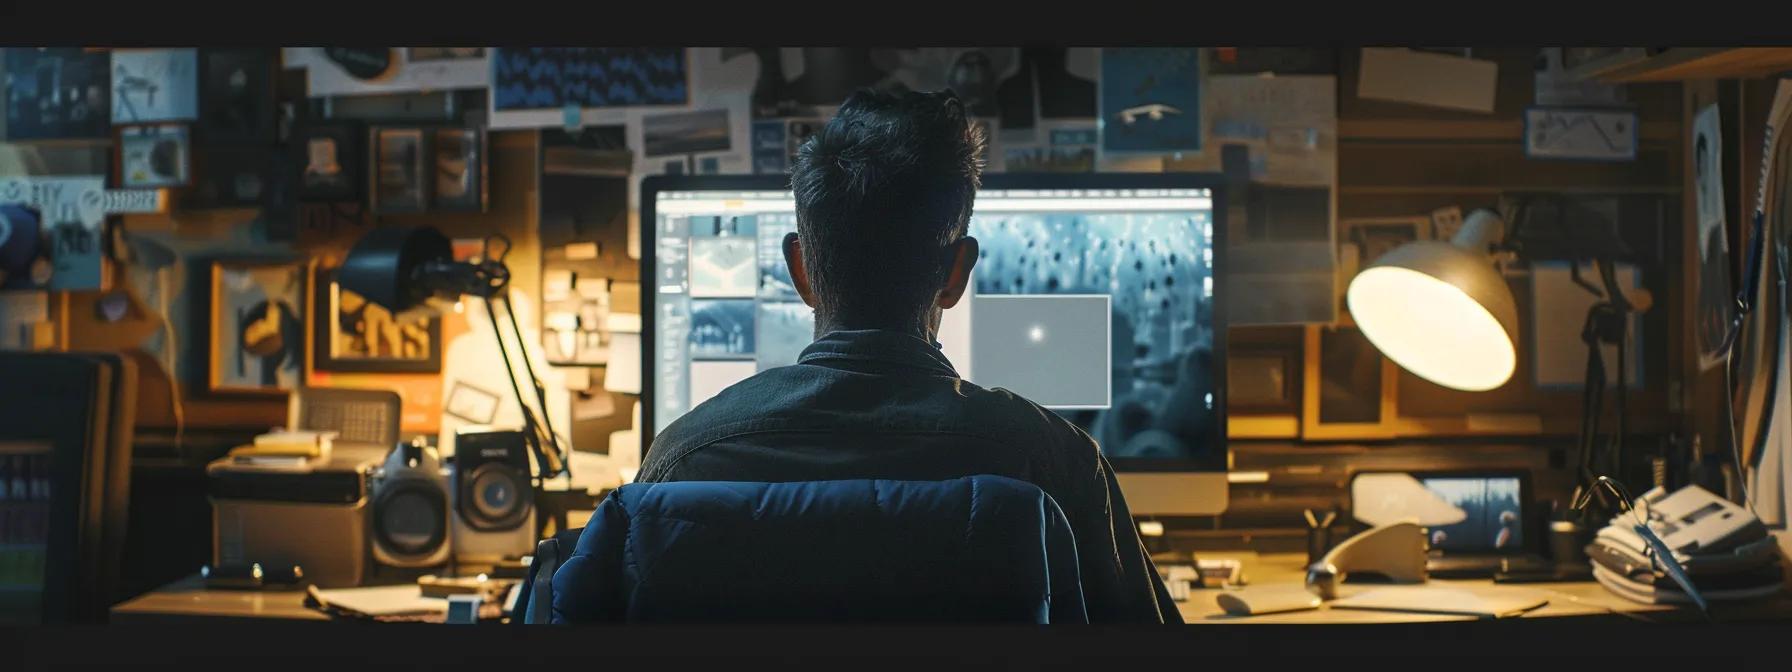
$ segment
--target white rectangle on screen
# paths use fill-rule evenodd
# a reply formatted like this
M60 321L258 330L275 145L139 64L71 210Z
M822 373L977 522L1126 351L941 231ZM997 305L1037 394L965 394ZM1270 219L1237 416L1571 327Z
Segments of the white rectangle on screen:
M750 360L742 361L693 361L690 365L690 409L695 407L720 393L724 389L753 375L756 371L755 361Z
M975 361L976 378L970 381L986 388L1001 387L1049 408L1074 409L1105 409L1111 405L1112 363L1110 296L1104 295L983 295L974 298L971 356Z

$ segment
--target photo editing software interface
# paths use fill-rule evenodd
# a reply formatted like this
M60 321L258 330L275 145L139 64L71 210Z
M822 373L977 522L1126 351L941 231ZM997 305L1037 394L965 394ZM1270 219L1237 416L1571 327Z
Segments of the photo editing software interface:
M1208 189L983 189L977 196L969 231L982 249L967 296L944 314L938 340L942 351L964 379L987 388L1005 388L1051 409L1090 432L1111 458L1146 458L1185 461L1224 470L1225 449L1215 444L1214 312L1212 198ZM733 384L762 370L794 364L814 337L814 313L797 295L782 255L782 239L797 228L791 191L668 190L654 194L654 375L652 430L656 435L689 410Z

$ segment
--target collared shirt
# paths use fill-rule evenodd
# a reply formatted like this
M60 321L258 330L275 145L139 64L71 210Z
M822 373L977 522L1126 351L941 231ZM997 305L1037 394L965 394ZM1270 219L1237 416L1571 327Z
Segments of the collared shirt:
M938 346L913 335L883 329L828 332L803 351L796 365L766 370L726 389L670 424L653 442L636 480L646 482L712 480L777 482L855 479L941 480L979 474L1007 476L1036 484L1056 501L1069 520L1076 539L1086 605L1091 622L1182 622L1139 537L1108 462L1087 433L1055 413L1003 389L984 389L960 378Z

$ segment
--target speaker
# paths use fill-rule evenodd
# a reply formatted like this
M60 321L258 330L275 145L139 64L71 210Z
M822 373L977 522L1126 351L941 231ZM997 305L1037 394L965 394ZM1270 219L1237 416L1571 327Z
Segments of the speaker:
M372 507L371 533L373 538L372 553L379 566L401 568L431 567L446 564L451 553L448 488L440 460L435 449L418 441L396 447L376 472L371 485Z
M454 509L452 539L454 557L460 562L487 563L527 555L534 549L536 509L526 442L522 431L497 431L462 432L456 434L453 474Z

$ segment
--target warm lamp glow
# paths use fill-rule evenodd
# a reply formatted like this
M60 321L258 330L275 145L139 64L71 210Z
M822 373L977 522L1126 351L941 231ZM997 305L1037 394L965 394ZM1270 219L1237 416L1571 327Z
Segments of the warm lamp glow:
M1427 380L1446 387L1468 391L1483 391L1497 388L1509 380L1516 369L1516 348L1507 330L1489 310L1457 286L1416 270L1395 266L1375 266L1358 273L1346 291L1350 314L1369 341L1398 365Z

